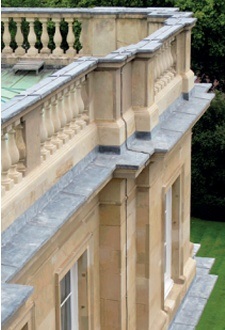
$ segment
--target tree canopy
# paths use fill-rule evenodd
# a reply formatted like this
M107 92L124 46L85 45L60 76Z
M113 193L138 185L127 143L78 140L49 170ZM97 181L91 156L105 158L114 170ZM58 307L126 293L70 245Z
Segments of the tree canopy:
M217 91L215 98L212 102L210 107L207 111L195 126L193 130L192 157L192 213L197 216L207 219L225 221L224 213L225 215L225 94Z

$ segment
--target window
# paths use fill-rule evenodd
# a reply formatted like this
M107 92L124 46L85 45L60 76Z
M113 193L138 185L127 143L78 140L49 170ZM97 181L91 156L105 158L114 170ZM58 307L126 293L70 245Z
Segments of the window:
M77 262L76 262L72 269L67 272L67 273L61 281L60 284L60 296L61 300L60 304L61 316L61 330L74 330L79 329L78 312L78 267Z
M62 330L88 330L88 301L87 264L87 251L85 251L80 257L77 261L70 260L68 264L64 265L60 269L60 273L57 274L57 283L58 308L57 317L56 321L57 329Z
M166 298L171 289L173 285L173 281L171 277L172 254L172 188L169 188L167 192L166 191L165 202L165 215L164 220L165 218L164 229L164 298Z

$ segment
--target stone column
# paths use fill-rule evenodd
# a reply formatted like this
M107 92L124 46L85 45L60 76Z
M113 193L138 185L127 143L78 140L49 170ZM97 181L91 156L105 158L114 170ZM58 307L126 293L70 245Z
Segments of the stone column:
M82 18L78 20L81 21L82 29L81 28L80 42L82 47L78 54L81 54L83 56L87 55L88 56L93 55L93 36L92 38L93 32L93 21L91 17L82 17Z
M192 259L192 253L193 245L190 241L190 224L191 202L191 138L192 136L190 131L185 142L185 147L183 150L184 160L183 171L182 173L183 177L181 183L181 192L183 203L182 202L181 219L181 248L180 246L181 252L181 266L184 273L184 268L189 259Z
M150 305L149 306L150 288L150 197L149 199L150 191L150 181L149 168L145 168L139 176L137 180L137 226L136 230L137 258L137 276L136 280L137 290L137 303L136 307L137 319L137 329L149 329Z
M162 297L164 289L163 285L164 265L162 264L163 256L163 241L162 202L163 159L159 156L154 158L154 162L144 169L137 179L137 226L136 230L137 254L137 277L136 281L137 289L137 329L161 329L165 326L167 318L163 310L164 304Z
M121 118L121 70L121 63L115 63L117 64L111 63L104 63L100 64L94 72L92 83L93 91L93 99L95 122L97 123L99 135L99 144L102 146L109 146L117 148L126 140L124 123Z
M23 133L24 140L25 146L26 144L26 160L25 164L26 168L26 172L25 175L26 175L35 168L41 163L41 138L43 137L40 131L45 130L45 126L41 123L41 108L39 107L33 111L28 113L22 118L24 134ZM47 134L47 131L42 134L44 135Z
M139 132L150 132L158 123L159 117L158 108L155 102L154 93L154 69L156 65L156 56L150 53L146 55L141 55L133 61L132 78L132 103L133 109L135 113L135 118L136 130Z
M181 75L183 79L183 80L182 93L183 91L185 97L188 98L189 93L192 89L194 86L194 74L190 67L191 51L191 30L193 26L193 25L190 26L185 28L177 37L176 57L177 61L177 73Z
M117 34L116 33L116 23L117 19L115 15L95 15L91 17L92 23L92 44L91 42L92 48L92 55L95 56L104 56L108 54L116 49L116 38L118 38Z
M126 237L126 215L125 208L126 204L125 195L125 180L114 179L104 188L100 195L100 288L101 310L101 330L115 329L126 330L126 253L125 249Z

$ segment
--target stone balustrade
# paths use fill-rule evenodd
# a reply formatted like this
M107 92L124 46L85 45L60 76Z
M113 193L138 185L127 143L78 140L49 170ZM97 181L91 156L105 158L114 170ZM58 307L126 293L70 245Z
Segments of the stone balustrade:
M3 26L2 33L3 48L2 51L2 63L12 65L22 58L39 59L45 60L46 64L51 65L64 65L68 64L81 55L103 56L118 48L139 42L142 39L162 27L165 21L169 17L179 17L180 13L177 8L85 8L80 9L76 8L71 9L65 8L2 8L2 22ZM192 13L183 13L181 17L190 17Z
M22 178L45 161L58 150L88 125L90 121L89 112L88 95L86 91L88 78L88 68L90 64L94 67L96 62L87 61L84 63L78 61L72 68L77 67L75 78L69 65L63 69L58 71L50 77L43 80L38 84L13 99L3 106L2 113L2 183L3 191L11 190L15 185L21 182ZM87 68L84 74L80 74L79 66Z
M53 185L64 174L92 150L100 146L101 150L120 152L121 146L130 138L134 136L151 138L151 134L159 125L168 108L180 97L188 98L194 85L194 76L190 68L190 40L191 30L195 23L195 19L175 12L173 16L164 20L163 26L149 35L145 36L135 44L125 45L103 57L81 57L51 75L2 106L2 191L3 215L12 204L16 214L11 215L12 220ZM23 187L32 199L26 201L27 205L19 202L19 195ZM30 37L30 54L36 52L34 37ZM59 36L55 38L57 56L63 56L57 40ZM17 49L23 50L20 35ZM5 41L5 51L10 47ZM71 36L70 43L72 48L73 39ZM47 50L47 40L43 44ZM6 27L4 33L8 33Z

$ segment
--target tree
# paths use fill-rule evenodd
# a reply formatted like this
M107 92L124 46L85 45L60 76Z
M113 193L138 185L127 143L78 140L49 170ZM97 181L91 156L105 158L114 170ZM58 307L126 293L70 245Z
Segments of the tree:
M215 98L212 102L210 107L207 111L195 126L193 130L192 157L192 214L201 218L221 221L225 221L224 213L225 215L225 94L217 91Z
M224 31L225 27L225 4L224 0L197 0L199 1L191 0L164 0L169 4L180 8L180 10L187 11L192 11L198 20L196 26L193 30L192 36L192 66L195 73L199 70L210 75L211 79L215 77L220 80L225 80L225 35Z

